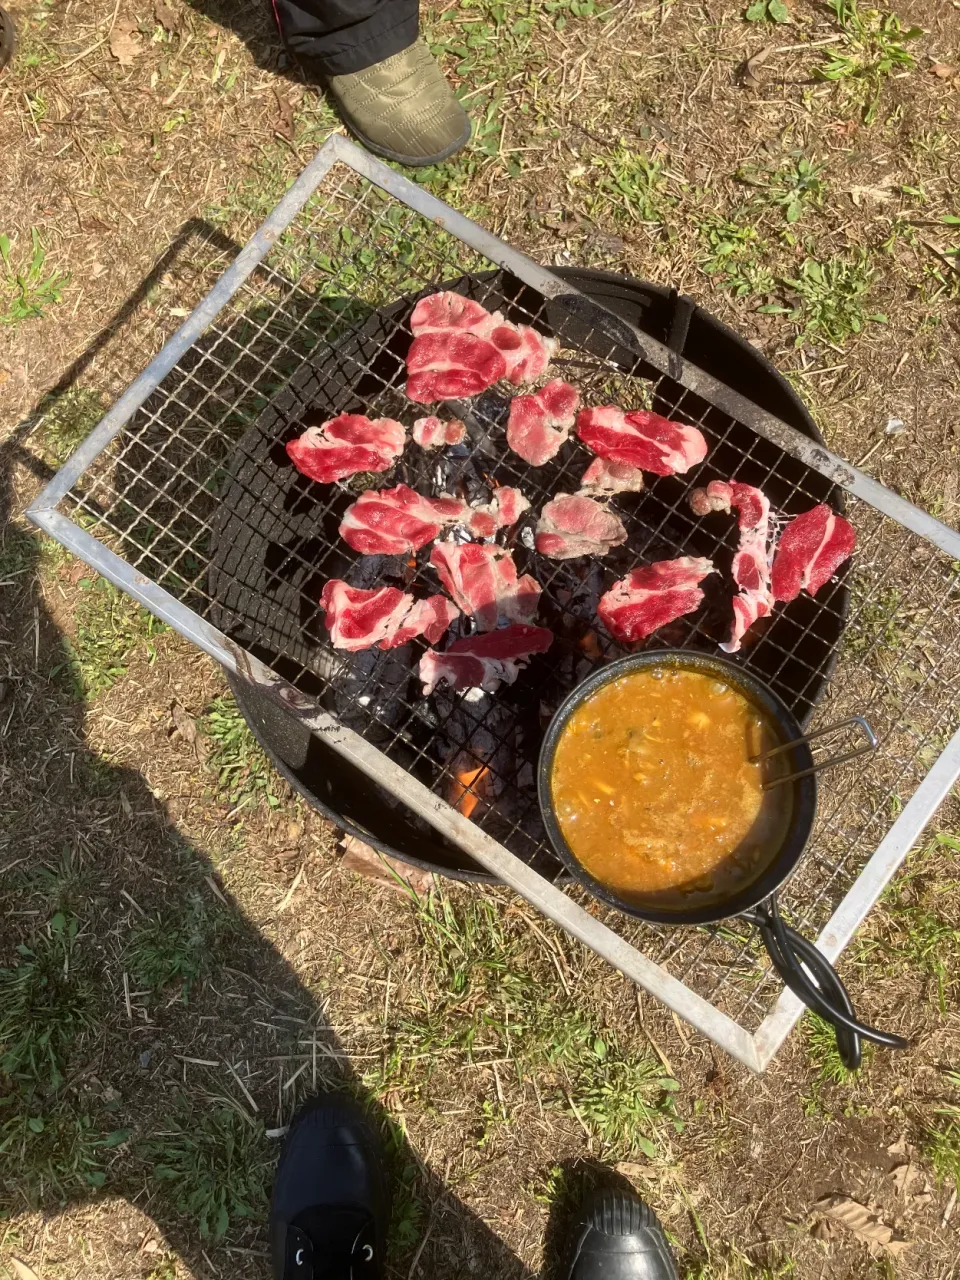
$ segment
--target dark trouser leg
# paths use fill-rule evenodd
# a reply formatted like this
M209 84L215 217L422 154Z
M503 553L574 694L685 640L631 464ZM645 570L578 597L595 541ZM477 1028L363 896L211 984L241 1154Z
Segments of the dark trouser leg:
M286 48L307 69L327 76L351 74L361 71L404 50L417 39L419 0L271 0Z

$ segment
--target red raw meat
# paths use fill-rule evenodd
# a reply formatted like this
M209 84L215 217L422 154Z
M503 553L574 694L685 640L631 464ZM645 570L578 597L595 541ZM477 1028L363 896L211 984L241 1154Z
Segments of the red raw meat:
M415 336L429 332L447 332L457 330L474 333L485 338L502 320L500 313L492 314L479 303L456 292L445 291L422 298L417 304L410 318L410 327Z
M581 479L581 492L611 495L622 492L639 492L643 490L644 484L642 471L633 466L598 457L588 466Z
M437 594L422 602L394 587L366 590L352 587L341 580L333 579L324 584L319 606L324 609L333 647L354 653L377 645L382 649L395 648L422 633L430 643L436 643L460 613L444 596Z
M771 572L770 565L773 553L770 522L770 504L765 494L756 487L736 481L711 481L706 487L694 490L689 499L691 508L698 516L718 511L729 512L733 509L738 510L739 544L732 563L732 575L740 590L733 600L733 621L729 637L720 647L731 653L739 651L743 637L755 621L770 614L775 600L770 588Z
M574 424L580 397L578 389L561 380L553 380L536 393L517 396L511 400L507 429L507 442L511 449L531 465L541 466L554 457L567 439Z
M556 559L566 559L589 555L598 556L607 554L612 547L623 544L627 538L626 530L617 516L592 499L582 495L561 495L546 504L541 512L536 531L535 546L540 554Z
M530 326L514 325L505 322L492 329L489 335L490 340L504 356L506 363L506 378L515 385L534 381L546 371L558 345L556 340L543 336Z
M695 428L678 423L646 410L626 412L615 406L583 409L577 417L577 433L582 441L600 457L661 475L682 474L704 459L707 453L707 443L701 432Z
M508 684L514 683L521 667L526 665L533 654L546 653L555 638L549 629L534 626L515 625L496 631L455 641L443 653L429 648L421 659L419 669L425 696L431 693L443 679L455 690L478 687L492 694L504 680Z
M558 343L526 325L515 325L504 320L500 312L490 313L482 305L455 292L446 291L420 299L409 321L414 337L407 359L407 396L420 404L473 396L505 376L515 385L538 378L546 369Z
M287 443L285 450L299 472L320 483L330 483L362 471L381 472L389 469L402 452L405 444L405 429L401 423L387 418L371 420L364 415L342 414L318 426L310 427L297 439Z
M460 522L468 508L459 499L448 497L433 499L422 496L406 485L400 484L394 488L378 491L366 490L347 509L339 528L340 535L353 549L363 554L395 555L415 551L437 537L442 528Z
M598 613L610 634L621 643L631 643L644 639L662 626L698 608L703 598L700 581L715 570L711 562L706 558L682 557L674 560L660 561L634 570L601 597Z
M408 353L406 393L409 399L421 403L474 396L506 375L507 363L503 355L491 342L468 331L430 331L415 337Z
M463 612L473 615L478 631L493 631L500 616L518 623L530 622L536 615L541 587L529 574L519 577L511 554L503 549L489 544L470 543L466 544L438 543L431 550L430 562L437 570L444 587Z
M467 527L475 537L489 538L494 536L499 529L512 526L529 507L529 502L519 489L504 485L496 491L491 502L485 505L468 508L470 513L466 521Z
M466 427L460 420L442 421L433 415L416 419L412 429L412 437L415 443L426 450L460 443L466 438Z
M782 534L772 569L772 590L775 600L792 601L803 589L813 597L833 575L841 564L850 557L855 547L856 537L853 527L844 517L835 514L827 504L821 504L791 520Z

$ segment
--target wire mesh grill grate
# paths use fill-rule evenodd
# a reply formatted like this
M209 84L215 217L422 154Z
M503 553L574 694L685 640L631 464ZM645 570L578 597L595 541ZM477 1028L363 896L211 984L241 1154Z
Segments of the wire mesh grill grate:
M470 431L469 443L434 456L409 443L394 472L323 487L294 475L281 446L311 424L347 411L411 421L426 411L403 397L403 364L412 300L439 287L457 288L512 319L556 334L562 347L556 374L579 384L585 403L647 407L701 427L711 448L694 481L736 478L763 488L778 513L789 517L820 501L844 502L858 533L858 552L849 572L760 625L742 660L805 719L816 711L817 724L864 713L882 741L876 755L823 776L817 831L808 857L784 894L784 910L805 932L821 928L959 724L960 577L957 564L871 506L841 494L828 480L699 395L637 360L583 318L569 315L431 221L338 163L264 261L62 501L61 510L144 575L251 651L450 801L464 796L464 775L483 767L483 785L473 783L475 821L525 860L546 868L551 859L537 810L534 764L544 724L560 699L598 662L621 652L594 625L597 596L635 564L689 553L728 566L738 539L735 520L719 515L697 520L688 509L688 479L655 478L643 493L617 495L612 504L628 528L628 544L601 561L549 561L530 552L521 524L508 535L520 572L531 571L544 588L539 621L556 633L554 648L494 696L422 698L415 669L424 645L346 655L330 649L317 603L324 580L342 576L355 585L400 584L420 597L440 590L425 549L414 558L357 557L336 535L344 509L363 488L408 483L423 493L455 492L485 502L499 485L516 485L530 498L532 518L550 497L576 489L591 457L578 443L565 446L554 465L530 468L506 446L503 429L508 397L495 389L460 408ZM747 1028L755 1029L780 990L750 937L734 920L712 931L656 928L616 919L617 931ZM653 636L648 646L687 645L713 651L729 625L729 579L711 579L706 607Z

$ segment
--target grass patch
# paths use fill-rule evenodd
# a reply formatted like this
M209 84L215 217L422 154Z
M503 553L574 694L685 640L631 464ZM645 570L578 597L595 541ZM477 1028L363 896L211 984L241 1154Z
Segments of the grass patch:
M759 206L769 205L781 209L787 224L797 223L808 208L819 206L822 202L823 184L821 177L825 164L812 162L800 152L784 158L775 168L744 164L737 172L736 178L756 190L755 203Z
M0 234L0 325L17 326L25 321L42 317L49 308L62 300L62 291L69 277L55 269L49 270L46 260L46 251L38 231L34 226L31 230L31 246L28 253L22 253L8 235Z
M54 399L42 410L43 414L40 436L43 446L57 465L62 465L90 433L103 416L105 409L102 393L92 388L73 388Z
M125 963L137 986L156 991L178 981L181 985L183 1002L187 1004L192 986L212 970L218 962L218 944L230 931L229 917L220 909L211 908L199 894L194 894L187 902L170 911L140 920L132 928L125 950Z
M842 45L832 48L826 59L815 68L815 76L821 80L843 84L847 94L862 107L864 124L872 124L878 112L882 87L886 79L892 74L913 69L916 65L916 58L906 45L924 33L919 27L904 28L900 20L895 14L871 8L861 9L857 0L827 0L827 8L833 13L844 37Z
M157 654L152 639L167 630L167 626L106 579L98 577L80 579L77 585L82 594L75 611L75 626L73 638L61 637L68 656L67 662L55 668L53 674L64 669L72 676L79 696L89 699L108 689L125 674L131 657L143 645L152 664Z
M529 932L506 919L502 904L479 897L457 902L437 892L418 905L416 920L428 969L417 1004L402 1018L383 1087L418 1089L443 1060L452 1056L481 1063L488 1052L511 1060L519 1082L536 1076L544 1102L578 1119L611 1155L638 1151L652 1157L663 1153L668 1131L683 1129L673 1102L677 1085L654 1060L594 1023L566 993L556 991L556 973L540 969L541 947L532 952ZM486 1146L497 1124L505 1117L491 1106L482 1118L477 1143Z
M724 218L718 215L709 215L699 227L702 251L700 267L720 287L731 292L735 297L763 297L773 294L777 281L763 259L769 248L754 225Z
M608 216L618 223L641 222L663 225L677 200L667 189L667 176L663 162L621 145L612 152L595 158L580 180L595 193L588 201L591 216Z
M705 1258L690 1260L683 1271L685 1280L784 1280L788 1277L796 1274L796 1261L774 1249L778 1255L775 1260L758 1261L731 1244L722 1253L715 1248L710 1250ZM697 1227L702 1243L706 1244L706 1237L698 1221Z
M206 766L216 773L219 786L234 809L244 809L265 800L271 809L277 809L281 802L275 793L278 779L266 755L260 747L232 697L225 696L215 700L199 719L199 727L209 741L211 747Z
M941 1119L937 1125L928 1126L926 1130L925 1153L929 1158L938 1182L952 1186L960 1195L960 1106L950 1103L937 1108L936 1113ZM960 1089L960 1073L948 1070L947 1077L954 1088Z
M231 1106L221 1105L202 1113L186 1095L180 1094L174 1103L172 1119L166 1129L144 1142L143 1153L152 1167L152 1177L158 1194L180 1213L197 1223L202 1238L220 1240L237 1219L257 1219L265 1216L267 1207L267 1187L272 1165L262 1123L250 1119Z
M848 256L836 256L822 262L809 257L804 261L796 277L782 279L781 283L796 296L793 307L772 304L763 308L766 313L785 315L801 328L795 343L799 346L810 338L820 338L838 347L851 336L861 333L868 322L886 323L885 314L867 311L867 298L877 274L865 249L861 249Z
M947 1013L948 1001L960 980L960 922L956 917L957 905L954 897L943 893L944 877L928 864L940 852L953 859L960 851L960 837L949 832L938 832L920 855L912 856L908 869L887 891L884 897L885 928L882 936L863 939L860 945L860 955L875 964L877 952L881 952L886 968L921 975L933 981L938 1008L943 1016Z
M51 1188L62 1201L103 1188L107 1184L106 1153L129 1140L131 1130L121 1129L105 1134L92 1116L75 1111L68 1102L53 1106L14 1095L8 1095L0 1100L0 1182L33 1207L47 1202Z
M79 922L58 911L30 947L23 943L17 948L20 958L14 967L0 971L0 1072L29 1087L55 1092L62 1085L67 1053L77 1038L94 1024L93 989L79 969L76 943Z

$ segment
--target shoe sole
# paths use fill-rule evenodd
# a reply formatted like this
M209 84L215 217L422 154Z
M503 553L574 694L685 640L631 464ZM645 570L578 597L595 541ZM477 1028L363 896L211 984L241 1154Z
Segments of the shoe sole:
M445 149L433 155L419 157L415 157L396 152L376 144L352 124L347 126L356 139L361 142L366 149L379 156L411 168L422 168L437 164L450 157L466 145L472 134L472 125L468 117L464 131L461 136Z

